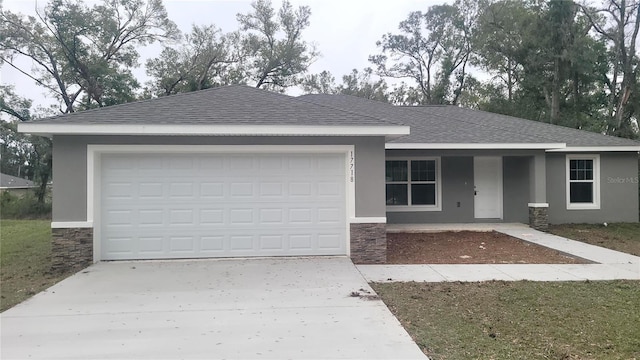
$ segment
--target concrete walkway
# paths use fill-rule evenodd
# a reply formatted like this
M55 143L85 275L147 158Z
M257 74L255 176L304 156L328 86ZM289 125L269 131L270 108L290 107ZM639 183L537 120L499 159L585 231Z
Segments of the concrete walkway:
M515 281L521 280L542 281L573 281L596 280L614 280L619 279L640 280L640 257L576 241L534 230L523 224L437 224L435 225L388 225L389 232L430 232L447 230L496 231L533 243L547 247L594 262L593 264L468 264L446 265L357 265L358 269L368 281L382 282L401 281L434 282L455 281L467 282L496 280Z

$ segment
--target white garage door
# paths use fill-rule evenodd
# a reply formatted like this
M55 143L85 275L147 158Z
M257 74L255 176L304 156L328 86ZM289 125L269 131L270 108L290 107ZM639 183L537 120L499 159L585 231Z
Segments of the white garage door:
M324 255L346 254L345 157L339 154L105 154L101 158L101 196L100 225L101 257L106 260L210 257Z

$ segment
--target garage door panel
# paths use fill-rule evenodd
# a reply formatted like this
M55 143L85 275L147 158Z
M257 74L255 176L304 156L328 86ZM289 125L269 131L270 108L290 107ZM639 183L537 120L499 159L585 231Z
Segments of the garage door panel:
M259 211L259 223L266 225L273 225L275 226L280 225L284 225L285 216L284 212L282 208L260 208Z
M191 182L173 182L169 184L169 199L173 199L177 200L182 199L191 199L195 196L194 189L194 184Z
M226 250L224 246L225 242L225 238L221 234L216 236L202 236L200 239L200 252L206 254L215 254L223 252Z
M154 255L159 255L163 253L165 248L164 243L164 237L160 236L146 236L144 237L139 237L137 243L138 241L138 252L142 254L151 255L156 256Z
M157 154L104 155L102 160L101 201L101 229L102 255L104 259L132 259L291 255L333 255L346 253L346 219L344 154L297 154L293 155L273 154L246 154L238 155L186 154L167 155Z
M337 234L318 234L318 248L328 250L339 249L342 241L341 237Z
M178 254L180 253L191 254L195 252L195 246L194 248L195 243L194 236L170 236L169 239L169 248L170 252Z
M194 211L191 209L171 209L167 212L169 212L169 220L168 224L171 228L171 226L189 226L191 227L197 225L194 220L195 219L194 215Z
M219 199L224 198L224 183L220 182L208 182L206 180L200 183L200 189L199 196L203 198L215 199Z
M243 251L254 250L254 237L256 236L250 235L230 235L229 237L230 251L232 252Z
M134 226L164 228L168 226L177 226L224 227L245 226L249 224L269 226L306 227L315 225L329 226L334 225L338 228L343 227L345 214L343 209L336 207L329 207L327 202L313 208L291 206L269 203L248 207L240 207L241 204L234 204L235 208L223 207L229 204L218 204L218 208L204 207L198 207L190 208L183 204L176 205L175 209L160 203L157 208L147 206L143 209L119 208L107 210L102 216L104 226L125 227ZM323 205L327 207L319 207Z
M268 199L270 201L281 199L283 199L284 193L285 184L281 182L270 182L266 181L258 184L259 190L259 197Z
M229 196L233 199L240 197L248 198L253 198L254 194L254 184L251 182L246 182L246 178L244 183L240 180L233 182L229 184L230 192Z
M224 209L200 209L199 216L199 225L204 225L219 226L224 225L225 219L224 213Z
M109 194L107 199L120 200L132 200L133 198L132 194L133 194L132 190L133 184L124 182L117 182L108 182L106 190Z
M135 221L133 217L134 211L128 210L109 210L103 213L103 225L108 227L115 228L129 227L133 227Z
M138 210L138 222L139 226L143 227L162 226L165 224L165 219L163 211L158 209L152 209L144 210Z

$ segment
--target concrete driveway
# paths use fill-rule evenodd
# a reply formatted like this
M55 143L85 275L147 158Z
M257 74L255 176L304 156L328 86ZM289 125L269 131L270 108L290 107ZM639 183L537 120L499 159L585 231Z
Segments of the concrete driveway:
M1 325L1 358L92 359L101 358L170 359L221 359L415 359L426 358L382 302L349 295L355 291L365 294L372 291L350 260L343 257L323 258L120 262L105 262L96 264L0 315Z

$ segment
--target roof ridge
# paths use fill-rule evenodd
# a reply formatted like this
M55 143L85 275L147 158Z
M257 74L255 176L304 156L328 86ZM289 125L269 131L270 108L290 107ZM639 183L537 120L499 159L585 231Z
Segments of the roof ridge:
M397 106L390 103L377 100L375 100L354 95L346 94L332 94L321 93L317 94L306 94L300 95L296 98L309 97L317 96L330 97L343 97L354 98L363 101L374 103L391 107L397 107Z
M295 97L292 98L305 103L323 107L354 115L362 116L373 119L382 121L391 125L408 126L399 122L394 122L386 118L382 117L376 117L360 112L350 110L346 110L342 108L326 104L322 104L318 103L308 100L303 99L302 97L309 96L315 96L319 95L324 96L335 96L337 95L354 97L360 99L377 102L377 103L386 104L386 103L376 101L358 97L350 95L338 94L306 94Z

